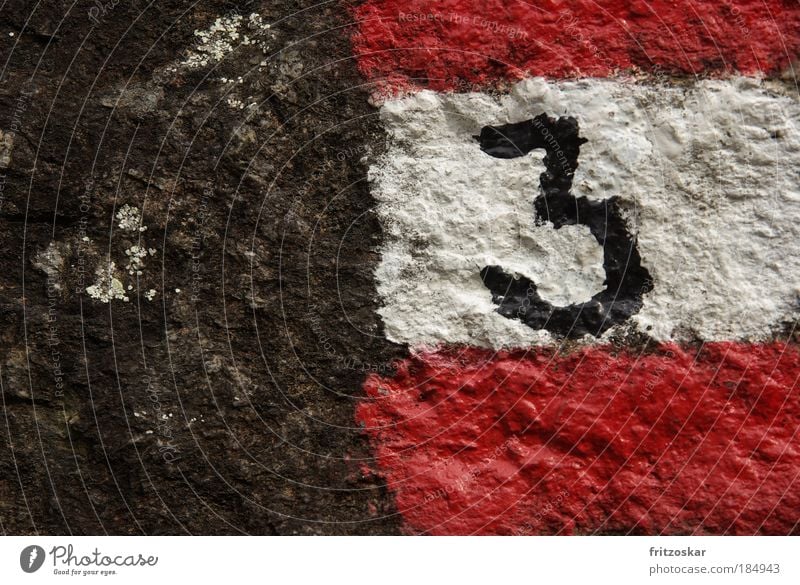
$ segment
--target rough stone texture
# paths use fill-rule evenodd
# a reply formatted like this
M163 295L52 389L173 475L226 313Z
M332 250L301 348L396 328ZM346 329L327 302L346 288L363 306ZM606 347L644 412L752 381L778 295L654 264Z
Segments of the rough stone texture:
M375 304L381 228L366 181L367 160L380 160L384 138L377 112L366 103L387 88L378 77L388 72L391 92L415 76L421 85L468 91L478 84L518 77L523 72L486 54L487 47L510 48L498 35L519 36L498 26L518 18L505 2L495 24L449 28L458 38L482 43L480 59L455 60L455 69L426 49L424 61L392 62L385 53L369 54L364 35L355 37L368 83L358 76L348 37L352 5L291 0L187 3L174 0L117 2L8 1L0 7L0 267L0 532L7 534L234 534L382 534L400 531L399 517L382 475L388 476L411 530L433 530L451 508L408 508L408 493L396 478L407 469L384 458L437 430L445 419L427 419L417 436L365 434L361 425L388 415L395 425L414 404L417 380L409 369L393 382L392 359L406 357L407 349L387 342ZM772 11L785 34L777 38L763 19L743 38L749 20L722 19L714 37L756 47L755 57L768 56L776 38L796 50L796 4L783 2L786 12ZM758 518L767 518L762 531L791 532L791 516L758 508L757 496L732 526L726 499L703 526L710 532L748 532ZM574 531L651 531L665 516L615 515L609 503L589 508ZM492 531L547 532L559 521L543 520L569 496L560 488L531 508L505 514ZM366 372L376 372L404 393L378 411L370 401L353 420ZM768 117L746 139L789 144L796 137L786 119L757 108L751 115ZM631 143L615 161L620 174L584 175L576 189L599 185L595 198L623 182L639 143ZM592 58L607 58L576 37L586 23L568 20L553 43L578 48ZM798 509L792 483L784 500L776 500L781 481L766 484L766 502L781 502L776 509ZM492 464L511 446L505 433L478 447ZM761 404L746 386L731 415L738 421L749 399L767 417L776 403ZM761 473L767 460L782 461L769 443L754 446L759 458L745 460ZM531 479L526 469L503 468L469 495L479 496L503 475ZM764 387L781 397L797 354ZM647 67L649 56L628 54L631 63L671 83L665 68ZM561 61L555 64L557 76L605 71ZM693 157L697 150L675 151L667 132L655 136L665 155ZM596 355L592 376L626 362ZM378 50L408 42L404 35L379 38L387 28L378 28ZM698 526L679 514L668 531L689 531ZM477 350L451 372L474 366L487 355ZM477 530L485 519L449 526L450 532ZM723 62L694 54L711 71L727 70ZM365 11L382 4L395 17L399 2L363 2ZM462 434L438 449L447 454L461 447ZM746 457L736 450L720 461L736 466ZM375 466L366 435L371 436L383 464ZM715 4L723 13L755 2ZM594 94L593 103L612 108L614 99ZM586 450L610 443L603 430ZM775 160L773 151L754 153L755 162ZM452 2L484 12L494 4ZM667 468L658 470L661 489L673 476ZM723 391L716 381L710 385L716 406ZM691 188L685 197L700 198L712 192ZM505 402L499 399L484 415L494 417ZM631 3L632 14L646 21L642 6ZM417 47L429 39L408 28ZM735 62L744 72L752 69L747 56ZM419 485L442 486L434 473ZM783 69L782 55L764 66ZM768 346L752 355L773 359ZM765 367L758 366L757 382L767 380ZM384 396L372 377L366 388ZM741 184L733 177L727 186L736 193ZM764 213L755 220L766 225L774 219ZM618 406L630 411L630 394ZM661 29L645 35L657 43ZM474 130L491 121L475 119ZM667 413L686 414L670 404Z
M211 0L195 4L177 1L108 3L102 12L96 2L9 1L0 8L0 161L2 168L0 299L0 533L99 534L247 533L270 534L394 533L393 505L380 479L363 470L371 454L353 421L354 395L360 391L365 370L391 371L386 363L399 352L385 341L373 307L376 224L361 158L380 133L351 56L345 10L340 6L293 1L225 3ZM129 301L115 298L105 304L85 291L111 263ZM125 204L140 211L142 231L115 216ZM139 275L126 269L133 256L140 258Z
M399 89L414 87L463 91L474 84L493 86L530 75L553 77L605 77L623 71L645 71L664 76L675 73L697 75L737 72L748 74L779 74L787 70L792 79L791 64L800 50L800 6L792 0L533 0L442 0L433 4L426 0L368 0L354 12L361 25L354 41L363 75L380 82L384 93L393 94Z
M800 352L795 344L774 343L762 345L716 343L693 349L664 344L645 353L597 347L561 355L548 350L506 352L461 348L414 355L403 363L394 377L372 376L365 385L370 398L358 408L358 417L367 427L409 533L444 534L800 534L800 438L797 377L800 372Z

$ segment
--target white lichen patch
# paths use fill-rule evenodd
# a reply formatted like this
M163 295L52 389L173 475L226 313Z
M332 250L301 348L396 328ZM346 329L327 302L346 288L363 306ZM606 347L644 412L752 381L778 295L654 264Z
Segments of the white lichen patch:
M197 68L220 62L228 55L241 46L257 45L266 54L268 50L268 41L272 35L269 30L271 25L264 22L259 14L253 13L247 17L237 14L233 14L217 18L207 30L193 32L198 40L197 44L187 55L180 65L192 68Z
M234 109L244 109L244 103L239 99L230 95L226 100L228 106Z
M10 165L11 159L11 153L13 149L14 139L15 136L13 132L4 132L0 130L0 168L6 168Z
M137 207L124 204L116 214L116 218L118 221L118 227L124 231L134 231L144 232L147 228L141 225L141 215L140 211Z
M128 263L126 267L130 275L142 275L142 270L144 267L144 260L148 255L153 256L156 252L156 250L152 248L147 249L143 246L135 245L125 250L125 253L128 258Z
M130 275L141 275L144 264L143 260L147 255L147 251L145 248L135 245L125 250L125 253L128 258L128 263L126 267Z
M126 294L124 285L120 280L115 277L116 266L114 262L110 262L107 266L98 268L96 272L97 280L94 284L86 288L87 294L94 299L104 303L108 303L112 300L117 299L127 302L129 298Z
M145 298L149 301L152 301L155 297L156 293L156 289L151 289L144 293Z

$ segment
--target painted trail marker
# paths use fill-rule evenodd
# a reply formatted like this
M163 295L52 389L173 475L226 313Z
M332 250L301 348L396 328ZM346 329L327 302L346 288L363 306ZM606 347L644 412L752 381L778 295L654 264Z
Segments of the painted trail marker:
M367 78L386 84L389 93L412 86L463 91L463 84L494 85L499 80L514 80L530 76L554 78L577 77L608 77L633 68L663 76L673 73L704 75L708 73L771 74L784 71L797 57L800 46L800 15L795 2L780 0L575 0L571 1L443 0L433 3L426 0L373 0L362 3L354 15L360 26L353 39L361 70Z
M376 275L379 309L388 338L408 346L411 356L392 377L370 376L357 417L370 435L380 472L386 477L410 532L520 534L591 532L784 534L800 532L800 418L797 407L800 354L792 338L800 292L800 108L796 86L755 74L785 72L800 48L800 7L784 2L624 2L586 3L486 3L461 0L437 3L373 1L360 5L354 43L362 71L385 96L380 112L389 146L369 171L384 236ZM672 78L675 72L707 74L707 79ZM474 84L505 87L504 91L478 91ZM638 67L637 77L617 75L618 71Z

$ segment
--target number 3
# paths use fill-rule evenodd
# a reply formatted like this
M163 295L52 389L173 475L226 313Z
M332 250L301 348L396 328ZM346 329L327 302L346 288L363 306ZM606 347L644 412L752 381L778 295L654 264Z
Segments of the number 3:
M654 288L648 271L642 266L635 237L631 234L622 213L618 196L596 201L583 197L577 198L570 193L581 145L587 141L580 137L578 122L572 117L551 118L544 113L530 120L498 126L485 126L476 138L482 151L493 157L506 159L523 156L538 148L545 149L544 163L547 170L540 176L540 192L534 199L534 223L539 226L549 221L556 230L565 225L586 224L604 251L605 288L586 302L567 306L555 306L541 298L533 281L525 276L514 277L499 266L486 266L480 272L484 285L492 292L492 301L500 307L496 310L506 318L520 320L533 329L544 329L560 337L577 338L588 334L599 336L612 326L623 323L642 308L642 296Z

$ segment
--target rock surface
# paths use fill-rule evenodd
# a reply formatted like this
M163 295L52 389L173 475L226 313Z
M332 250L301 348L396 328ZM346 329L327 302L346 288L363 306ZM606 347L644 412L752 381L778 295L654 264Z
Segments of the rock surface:
M367 141L381 134L351 56L347 15L340 5L298 2L77 2L12 2L0 8L0 54L5 55L0 88L0 182L0 262L0 374L2 381L0 440L0 532L70 534L288 534L393 533L397 528L392 501L380 479L362 470L371 453L353 419L354 400L369 364L386 363L399 351L383 340L377 315L371 308L377 227L361 161Z

